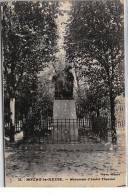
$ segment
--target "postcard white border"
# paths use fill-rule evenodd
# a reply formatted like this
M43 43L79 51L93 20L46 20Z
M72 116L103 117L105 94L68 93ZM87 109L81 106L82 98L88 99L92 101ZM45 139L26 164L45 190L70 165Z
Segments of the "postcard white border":
M128 64L127 66L128 62L128 0L124 0L124 6L125 24L125 90L126 108L126 141L127 159L127 187L128 185L128 129L127 131L128 123ZM4 187L4 164L3 147L3 117L2 96L2 73L1 54L1 22L0 23L0 187ZM10 0L2 0L3 2L6 1L12 1ZM50 0L53 1L57 1L55 0Z

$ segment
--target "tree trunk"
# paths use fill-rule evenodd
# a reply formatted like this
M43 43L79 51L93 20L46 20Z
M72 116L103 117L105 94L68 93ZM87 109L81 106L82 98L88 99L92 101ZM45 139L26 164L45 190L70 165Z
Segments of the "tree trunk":
M25 142L28 138L29 136L29 121L28 114L27 112L24 116L23 123L23 138Z
M27 125L28 124L24 125L23 136L24 141L27 140L29 136L28 131Z
M97 114L97 118L99 118L100 114L100 113L99 109L96 110Z
M78 92L78 97L82 96L81 95L80 86L78 77L77 72L76 65L74 63L74 67L76 79Z
M112 142L115 143L116 143L117 140L116 133L115 120L116 122L115 115L115 98L111 96L113 95L111 93L110 96L110 103L111 117L111 126L112 138Z
M11 98L10 101L10 114L11 112L10 119L11 120L10 127L10 142L14 142L15 126L15 98Z

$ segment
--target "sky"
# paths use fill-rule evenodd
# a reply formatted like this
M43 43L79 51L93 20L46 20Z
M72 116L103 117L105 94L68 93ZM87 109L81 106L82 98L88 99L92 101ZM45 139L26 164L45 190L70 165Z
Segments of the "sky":
M65 62L65 51L63 47L64 41L64 37L65 33L66 23L69 18L68 14L67 13L63 13L63 16L59 15L58 16L57 20L58 28L59 39L58 40L58 46L59 50L57 54L56 55L58 59L62 62ZM70 10L71 3L68 1L64 2L61 2L60 10L63 10L61 11L66 10L66 11Z

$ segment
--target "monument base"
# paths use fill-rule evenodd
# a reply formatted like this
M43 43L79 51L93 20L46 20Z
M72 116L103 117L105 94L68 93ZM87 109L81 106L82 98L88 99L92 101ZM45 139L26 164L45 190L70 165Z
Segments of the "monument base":
M54 122L53 124L52 139L56 141L69 141L78 140L78 133L77 120L76 113L75 100L54 100L53 115Z

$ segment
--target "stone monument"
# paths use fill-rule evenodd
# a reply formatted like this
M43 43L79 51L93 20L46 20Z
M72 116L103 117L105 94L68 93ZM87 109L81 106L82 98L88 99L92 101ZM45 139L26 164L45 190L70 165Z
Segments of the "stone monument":
M64 70L54 76L53 77L53 81L55 85L55 98L53 108L53 115L54 123L53 130L52 134L53 140L64 141L77 140L78 138L78 131L76 119L76 112L75 101L73 98L73 85L74 79L73 74L69 71L73 68L70 66L66 66Z

